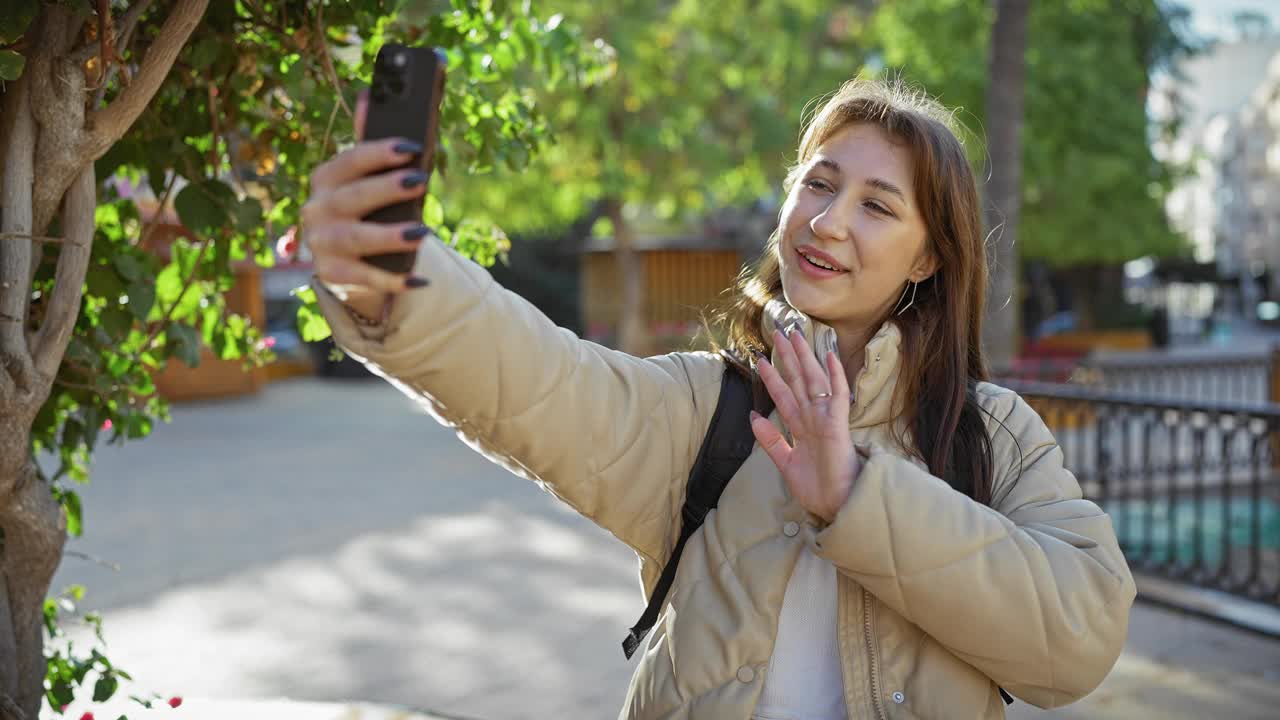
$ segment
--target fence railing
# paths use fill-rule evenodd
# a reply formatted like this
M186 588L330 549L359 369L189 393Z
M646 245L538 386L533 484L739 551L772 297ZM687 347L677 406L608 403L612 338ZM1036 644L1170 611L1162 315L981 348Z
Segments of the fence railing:
M1134 571L1222 591L1280 609L1280 405L1262 402L1191 402L1156 398L1095 386L1052 384L1004 379L1000 381L1021 394L1037 409L1058 438L1069 469L1075 473L1086 496L1100 503L1110 514L1123 549Z
M995 375L1008 380L1065 383L1165 400L1193 402L1236 402L1247 403L1280 402L1280 348L1239 352L1198 352L1176 355L1154 352L1096 354L1076 360L1063 358L1023 359L1016 366L998 371Z

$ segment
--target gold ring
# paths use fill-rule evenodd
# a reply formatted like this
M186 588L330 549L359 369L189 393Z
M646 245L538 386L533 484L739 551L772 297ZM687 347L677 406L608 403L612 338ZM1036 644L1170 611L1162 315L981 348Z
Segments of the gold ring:
M828 392L821 392L823 393L818 393L812 396L813 400L829 398L832 397L832 393Z

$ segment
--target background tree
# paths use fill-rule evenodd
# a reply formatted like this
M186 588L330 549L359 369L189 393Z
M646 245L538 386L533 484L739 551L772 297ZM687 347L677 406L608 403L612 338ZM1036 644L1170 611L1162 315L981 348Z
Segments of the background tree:
M1026 37L1029 0L996 0L985 103L988 147L985 180L984 207L985 227L993 244L990 298L985 319L983 340L989 361L993 367L1008 367L1019 348L1017 282L1019 268L1017 239L1021 204L1022 134L1024 108Z
M448 185L446 207L464 217L490 217L500 207L502 225L511 231L534 232L563 227L577 220L603 218L597 229L615 240L623 310L618 346L637 355L648 353L641 267L632 245L637 232L686 232L708 210L752 203L776 195L787 163L793 159L803 110L816 95L830 92L858 72L864 58L860 36L869 3L857 2L836 6L817 0L725 0L712 6L695 0L626 0L604 4L590 0L565 0L556 7L589 37L597 38L606 55L605 82L582 94L566 87L541 94L541 101L558 133L556 144L522 173L498 172L491 178L474 177Z
M1096 308L1117 300L1118 286L1106 293L1092 286L1099 278L1119 276L1119 264L1138 257L1175 255L1186 251L1185 241L1170 229L1162 204L1173 177L1173 169L1153 159L1148 142L1154 129L1145 108L1150 77L1187 49L1183 25L1186 10L1155 0L1073 0L1069 2L1032 3L1028 19L1020 213L1017 234L1020 257L1054 268L1074 285L1073 295L1082 325L1091 325ZM959 118L975 132L969 144L975 168L986 165L980 132L996 120L985 116L985 95L994 6L985 0L896 0L878 8L870 31L880 63L922 83L948 105L960 108Z
M595 53L568 24L547 21L526 3L362 0L337 3L298 0L38 1L4 2L0 25L0 349L0 719L35 719L44 695L55 711L91 682L95 700L108 699L127 676L98 650L78 653L64 643L58 622L63 603L46 597L68 533L77 535L84 519L73 483L88 481L87 458L101 439L117 442L146 437L153 421L168 414L151 378L173 358L194 366L204 345L223 358L265 363L272 357L257 328L225 308L234 261L251 258L270 265L274 238L294 224L311 168L351 138L350 108L357 88L369 79L373 55L386 37L443 47L450 53L448 91L442 108L443 172L459 176L506 156L516 168L547 142L548 130L532 89L591 82ZM439 228L444 237L481 262L490 263L504 250L503 237L492 225L471 221ZM134 197L148 189L158 198L159 215L173 207L188 234L158 253L153 234L158 218L142 216ZM319 315L305 309L300 316L306 335L319 338L328 331ZM427 218L439 223L439 202L433 202ZM64 601L79 599L84 589L75 588Z

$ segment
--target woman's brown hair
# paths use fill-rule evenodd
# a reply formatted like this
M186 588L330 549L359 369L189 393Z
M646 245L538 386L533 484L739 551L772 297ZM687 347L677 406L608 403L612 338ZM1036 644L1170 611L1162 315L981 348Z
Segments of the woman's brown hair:
M850 123L875 124L912 152L914 190L926 229L926 244L938 260L938 270L915 289L914 304L902 315L884 317L901 328L903 359L894 403L915 444L899 439L906 450L918 454L933 473L978 502L991 504L993 465L989 436L974 393L976 384L988 378L980 337L988 275L976 179L964 151L951 113L930 97L899 82L856 79L845 84L829 98L804 129L797 160L783 184L788 194L808 161L826 140ZM778 249L781 229L773 231L760 258L741 272L732 290L730 305L712 320L726 336L726 349L732 357L747 358L768 348L762 333L762 315L769 300L783 298Z

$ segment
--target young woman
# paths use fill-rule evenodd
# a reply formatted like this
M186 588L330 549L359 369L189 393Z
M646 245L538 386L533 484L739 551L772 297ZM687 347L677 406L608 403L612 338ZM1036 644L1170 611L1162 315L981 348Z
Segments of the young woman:
M686 548L664 610L641 653L621 717L792 720L1003 717L1002 690L1040 707L1058 706L1082 697L1102 682L1122 649L1135 588L1107 516L1082 494L1046 424L1017 394L988 383L980 341L987 275L976 181L944 108L917 92L858 80L842 87L815 116L804 133L778 225L758 263L743 273L733 307L722 319L730 351L757 372L778 407L771 417L751 419L757 445ZM430 409L487 457L540 484L636 550L647 595L679 535L686 480L716 405L726 362L720 354L682 352L643 360L578 339L435 239L418 240L415 275L396 277L359 262L360 255L402 249L422 228L363 225L358 219L373 208L423 191L406 173L367 177L403 161L394 142L367 142L342 153L315 170L304 220L323 308L341 345Z

